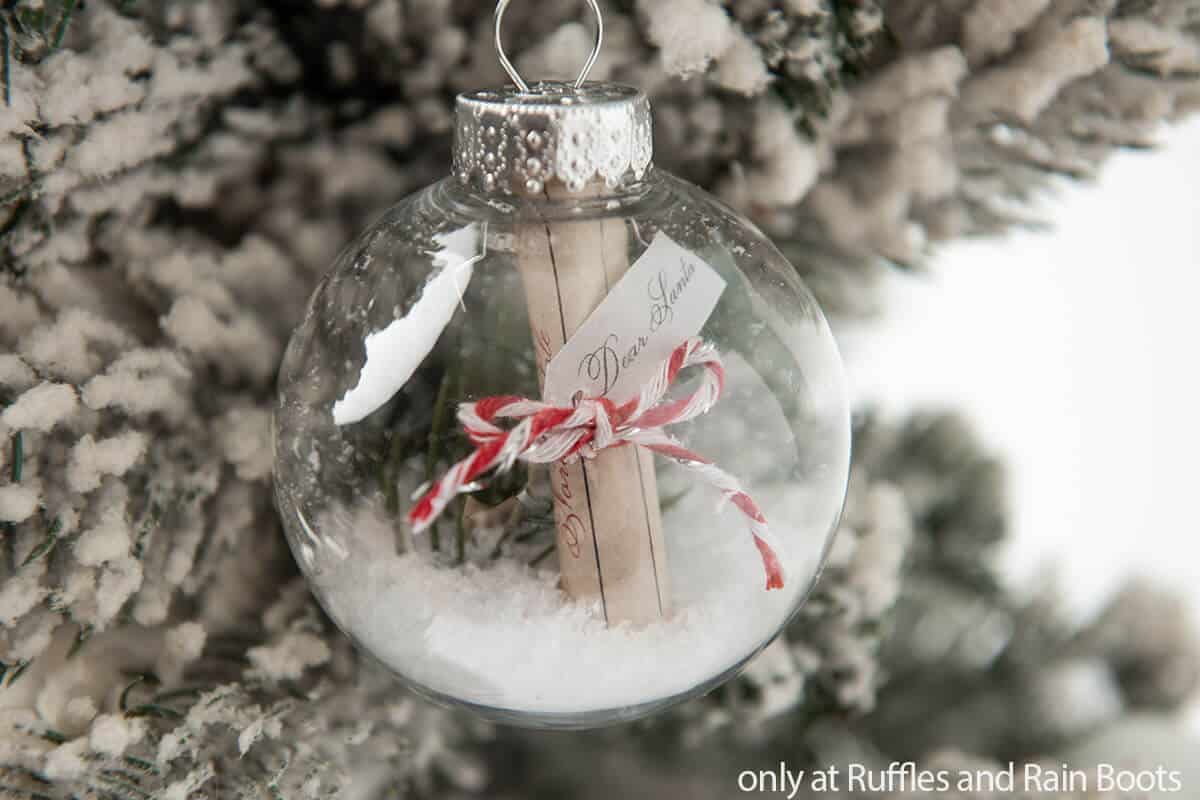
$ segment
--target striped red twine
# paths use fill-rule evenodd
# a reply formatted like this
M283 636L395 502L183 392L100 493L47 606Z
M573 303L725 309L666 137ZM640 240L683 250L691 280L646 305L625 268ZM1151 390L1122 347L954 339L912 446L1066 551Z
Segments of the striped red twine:
M457 416L476 451L452 467L426 490L407 515L416 533L425 529L457 494L478 490L475 480L488 471L503 472L511 468L517 459L539 464L594 456L598 451L631 443L675 459L718 489L748 519L748 526L763 563L767 589L783 588L783 568L771 544L767 522L752 499L742 491L736 479L700 455L689 450L662 430L663 426L688 421L710 410L723 392L724 370L715 348L695 336L682 343L635 398L619 406L605 398L585 398L573 407L561 407L516 396L497 396L460 404ZM706 369L698 390L681 399L664 401L666 392L682 369L699 365ZM499 419L520 420L507 430L494 423Z

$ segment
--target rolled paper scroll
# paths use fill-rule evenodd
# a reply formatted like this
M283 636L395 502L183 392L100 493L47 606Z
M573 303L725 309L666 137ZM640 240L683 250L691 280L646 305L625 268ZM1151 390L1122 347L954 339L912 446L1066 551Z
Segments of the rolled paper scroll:
M621 447L600 452L590 459L549 465L557 529L556 543L563 591L579 601L599 603L609 625L627 622L639 625L659 620L670 612L661 515L652 453L641 447ZM516 231L516 256L525 291L539 374L544 390L545 366L586 320L630 266L627 231L622 219L584 220L521 222ZM587 191L571 195L585 199Z

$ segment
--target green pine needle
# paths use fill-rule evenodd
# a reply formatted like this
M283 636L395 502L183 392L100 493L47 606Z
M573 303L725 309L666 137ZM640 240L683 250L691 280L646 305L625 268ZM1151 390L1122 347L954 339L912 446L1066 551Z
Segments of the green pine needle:
M13 665L12 666L12 671L7 683L7 686L11 686L17 682L23 675L32 662L31 660L29 661L20 661Z
M59 49L63 40L70 20L78 5L78 0L67 0L64 6L62 15L55 30L52 45L52 49Z
M119 697L118 707L123 712L128 712L128 700L130 693L134 688L148 679L147 674L139 674L124 688Z
M171 700L183 698L197 698L204 693L207 689L196 687L186 687L157 693L153 698L153 702L157 704L161 704Z
M144 773L156 775L160 774L158 767L150 761L132 756L123 756L122 761L132 767Z
M27 184L17 191L17 203L9 215L7 220L0 226L0 243L10 236L30 209L33 202L27 197L20 197L24 192L32 188L32 184ZM6 198L0 198L0 208L10 204Z
M175 709L165 706L152 703L144 703L125 712L128 717L155 717L163 719L176 720L182 719L185 715L181 712Z
M0 35L2 42L3 53L2 58L2 66L3 92L5 105L11 107L11 63L12 53L10 33L7 18L0 16Z
M157 696L151 699L149 703L143 703L130 708L130 694L138 684L157 684L158 680L155 676L148 673L138 675L134 675L132 680L121 692L121 696L116 704L123 714L128 717L157 717L161 720L181 720L185 717L181 712L160 703L164 696Z
M93 625L82 625L70 649L67 654L66 658L70 659L76 656L91 637L94 632Z
M23 567L44 556L47 556L54 548L58 540L58 535L61 530L62 524L61 518L56 517L48 530L45 538L26 558L21 565Z
M13 483L19 483L22 478L24 455L23 432L19 431L14 434L12 444L12 458L11 479Z

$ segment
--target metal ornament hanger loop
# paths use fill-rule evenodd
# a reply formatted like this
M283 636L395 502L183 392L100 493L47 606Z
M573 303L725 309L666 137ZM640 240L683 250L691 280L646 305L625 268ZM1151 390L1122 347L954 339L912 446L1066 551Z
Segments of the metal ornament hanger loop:
M502 43L501 33L503 16L511 0L499 0L496 6L494 32L495 46L501 66L522 93L530 93L530 88L507 56ZM575 90L581 89L599 56L603 39L603 19L597 0L586 0L596 19L596 34L594 46L582 69L573 85Z

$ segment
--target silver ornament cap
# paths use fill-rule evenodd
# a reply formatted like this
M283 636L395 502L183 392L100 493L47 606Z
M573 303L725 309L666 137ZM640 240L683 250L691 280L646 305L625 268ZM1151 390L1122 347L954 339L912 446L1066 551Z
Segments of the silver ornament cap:
M577 88L570 83L543 82L523 90L516 87L480 90L457 96L452 168L459 181L481 192L514 195L539 195L552 185L577 194L599 179L610 190L641 180L652 161L651 111L646 95L638 89L611 83L587 83Z
M504 14L511 0L498 0L494 18L494 39L498 60L515 85L501 89L486 89L462 94L457 97L452 169L460 182L481 192L528 196L540 195L550 190L594 193L597 180L611 191L641 179L649 167L652 154L650 105L642 91L618 84L585 82L598 57L603 43L603 19L597 0L586 0L595 18L595 43L574 83L548 81L529 85L505 54L501 33Z

